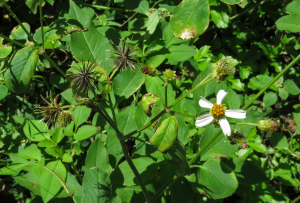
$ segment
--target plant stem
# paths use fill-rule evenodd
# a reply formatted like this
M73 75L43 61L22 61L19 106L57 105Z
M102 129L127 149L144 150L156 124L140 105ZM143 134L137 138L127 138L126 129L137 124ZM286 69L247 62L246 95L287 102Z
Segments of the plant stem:
M83 104L90 103L90 101L89 100L85 100L83 101L82 101L76 104L72 105L70 105L62 106L61 109L72 108L76 108L74 107L79 106Z
M169 112L172 113L186 117L195 118L197 118L197 116L190 115L178 112L172 111Z
M27 30L23 25L22 23L15 14L9 7L6 3L5 1L3 4L6 8L12 15L22 28L28 36L29 39L34 42L35 45L39 45L38 44L33 38Z
M209 78L211 74L210 73L207 77L196 86L192 89L190 90L182 96L179 98L169 106L167 107L170 109L183 99L191 93L195 91L195 90L213 80L210 78L211 79L207 79Z
M299 201L300 200L300 196L297 197L297 198L290 202L291 203L295 203Z
M121 140L125 140L130 138L133 135L137 133L142 131L147 128L152 124L159 118L167 112L165 108L163 111L162 111L149 122L147 124L136 130L135 130L132 132L122 137Z
M155 201L158 197L160 197L166 188L172 186L178 179L179 178L174 179L173 176L169 181L164 184L155 194L152 198L151 201L151 203Z
M250 123L231 123L229 124L236 125L247 125L254 126L258 126L258 124Z
M277 80L286 72L295 64L300 60L300 54L290 63L276 76L262 89L241 109L247 109L258 97L262 94Z
M165 104L166 108L168 106L167 99L168 101L167 94L168 82L165 86Z
M190 165L194 163L194 162L207 147L222 133L222 130L220 130L209 140L210 141L206 143L197 153L189 162L188 164Z
M146 200L146 203L151 203L151 199L149 194L140 176L138 171L137 170L128 154L128 151L126 146L125 141L120 139L120 141L125 158L127 160L128 164L133 172L143 192Z
M64 78L66 78L65 74L53 60L48 56L46 52L44 52L43 55L54 67ZM67 78L68 80L70 79L68 78Z
M141 90L141 85L137 91L134 103L136 104L137 107L139 95Z
M49 92L51 91L50 87L44 77L40 75L34 75L33 78L39 78L43 80Z
M115 68L110 76L111 80L115 74L118 70L118 68Z
M5 36L0 34L0 38L1 37L10 42L22 47L26 47L26 46L20 43L9 38Z
M94 5L89 4L81 2L79 2L75 0L75 2L81 3L82 5L95 8L99 10L113 10L127 12L134 12L133 10L118 8L113 8L104 6Z
M44 50L45 49L44 42L44 37L43 26L43 22L42 7L42 0L39 0L39 4L40 18L41 33L42 35L42 49Z

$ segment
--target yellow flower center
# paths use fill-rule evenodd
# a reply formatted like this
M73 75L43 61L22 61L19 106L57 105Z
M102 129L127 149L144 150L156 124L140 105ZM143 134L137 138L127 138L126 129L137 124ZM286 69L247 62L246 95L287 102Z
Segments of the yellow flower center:
M220 105L215 103L214 104L210 111L211 115L215 118L220 118L225 115L225 107L224 109L225 104L220 104Z

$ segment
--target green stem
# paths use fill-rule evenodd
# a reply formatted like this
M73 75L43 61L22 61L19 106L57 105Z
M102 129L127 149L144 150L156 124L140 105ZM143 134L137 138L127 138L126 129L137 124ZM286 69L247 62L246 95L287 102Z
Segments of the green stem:
M39 78L43 80L49 92L51 91L50 87L44 77L40 75L34 75L33 78Z
M79 106L83 104L90 103L90 101L89 100L85 100L83 101L82 101L76 104L72 105L70 105L62 106L61 109L72 108L76 108L74 107Z
M190 165L194 163L194 162L201 154L217 137L222 133L222 130L220 130L209 140L210 141L206 143L197 153L189 162L188 164Z
M44 50L45 49L44 42L44 36L43 27L43 23L42 8L42 0L39 0L39 4L40 18L40 22L42 37L42 49Z
M161 196L166 188L172 186L178 179L179 178L174 179L173 177L161 187L152 198L151 201L151 203L155 201L157 198Z
M0 34L0 38L1 37L10 42L22 47L26 47L26 46L20 43L9 38L5 36Z
M197 116L190 115L178 112L172 111L169 112L172 113L186 117L195 118L197 118Z
M166 82L160 75L157 75L165 84Z
M111 80L115 74L118 70L118 68L115 68L110 76Z
M38 44L33 38L27 30L23 25L22 23L15 14L9 7L6 3L5 1L3 4L6 8L11 14L19 24L28 36L29 39L34 42L35 45L39 45Z
M46 52L44 52L43 55L52 65L52 67L53 65L55 69L65 78L66 78L65 74L53 60L48 56ZM68 78L67 78L68 80L70 79Z
M262 89L243 107L243 109L247 109L257 98L261 95L276 81L286 72L295 64L300 60L300 54L290 63L276 76Z
M137 91L134 103L135 103L137 107L138 104L138 100L141 89L141 85Z
M168 105L168 102L167 104L168 100L167 96L168 82L165 86L165 104L166 108Z
M151 203L151 199L149 194L140 176L138 171L137 170L128 154L128 151L126 146L125 141L120 139L120 141L125 158L127 160L128 164L132 170L142 190L144 194L146 201L146 203Z
M149 122L147 124L136 130L135 130L132 132L122 137L121 140L125 140L130 138L133 135L144 130L154 123L154 122L167 112L167 110L165 109L162 111Z
M113 105L112 102L112 100L110 94L108 94L110 105L110 106L112 113L115 124L116 123L117 125L116 118Z
M236 125L247 125L254 126L258 126L258 124L250 123L231 123L229 124Z
M79 2L75 0L75 2L77 2L85 6L91 7L95 8L99 10L113 10L127 12L134 12L133 10L118 8L113 8L104 6L94 5L89 4L81 2Z
M300 196L297 197L297 198L292 201L291 202L291 203L295 203L299 201L300 200Z
M189 94L193 92L200 87L206 84L211 81L212 81L211 77L210 79L208 79L211 75L210 73L207 77L196 86L192 89L190 90L179 98L169 106L167 107L170 109L183 99L189 95Z

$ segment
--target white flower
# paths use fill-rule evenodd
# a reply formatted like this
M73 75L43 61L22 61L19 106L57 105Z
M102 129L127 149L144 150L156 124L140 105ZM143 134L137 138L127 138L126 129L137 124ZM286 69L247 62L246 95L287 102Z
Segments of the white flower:
M231 129L229 123L225 117L225 116L233 118L241 119L245 119L246 117L246 111L244 110L239 109L235 110L227 110L224 108L225 104L221 104L223 100L228 93L223 90L220 90L217 95L217 103L213 104L204 98L202 96L198 104L203 108L208 108L210 109L210 113L197 117L196 120L195 124L197 127L201 127L205 126L209 124L215 119L217 119L225 136L230 136L231 134Z

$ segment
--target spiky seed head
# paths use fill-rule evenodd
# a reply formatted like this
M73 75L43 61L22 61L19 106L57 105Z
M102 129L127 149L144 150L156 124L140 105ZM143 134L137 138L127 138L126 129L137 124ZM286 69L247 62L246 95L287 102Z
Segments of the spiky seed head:
M65 127L69 124L70 124L73 119L73 116L71 112L69 111L62 111L58 116L56 123L61 127Z
M265 131L263 130L268 130L272 128L274 121L270 119L263 119L265 120L261 120L258 122L258 126L257 126L260 130Z
M231 64L233 60L234 59L230 56L228 56L220 60L213 64L212 64L211 68L212 70L211 75L212 79L216 82L220 82L225 81L226 78L231 75L235 73L235 67L231 65Z

